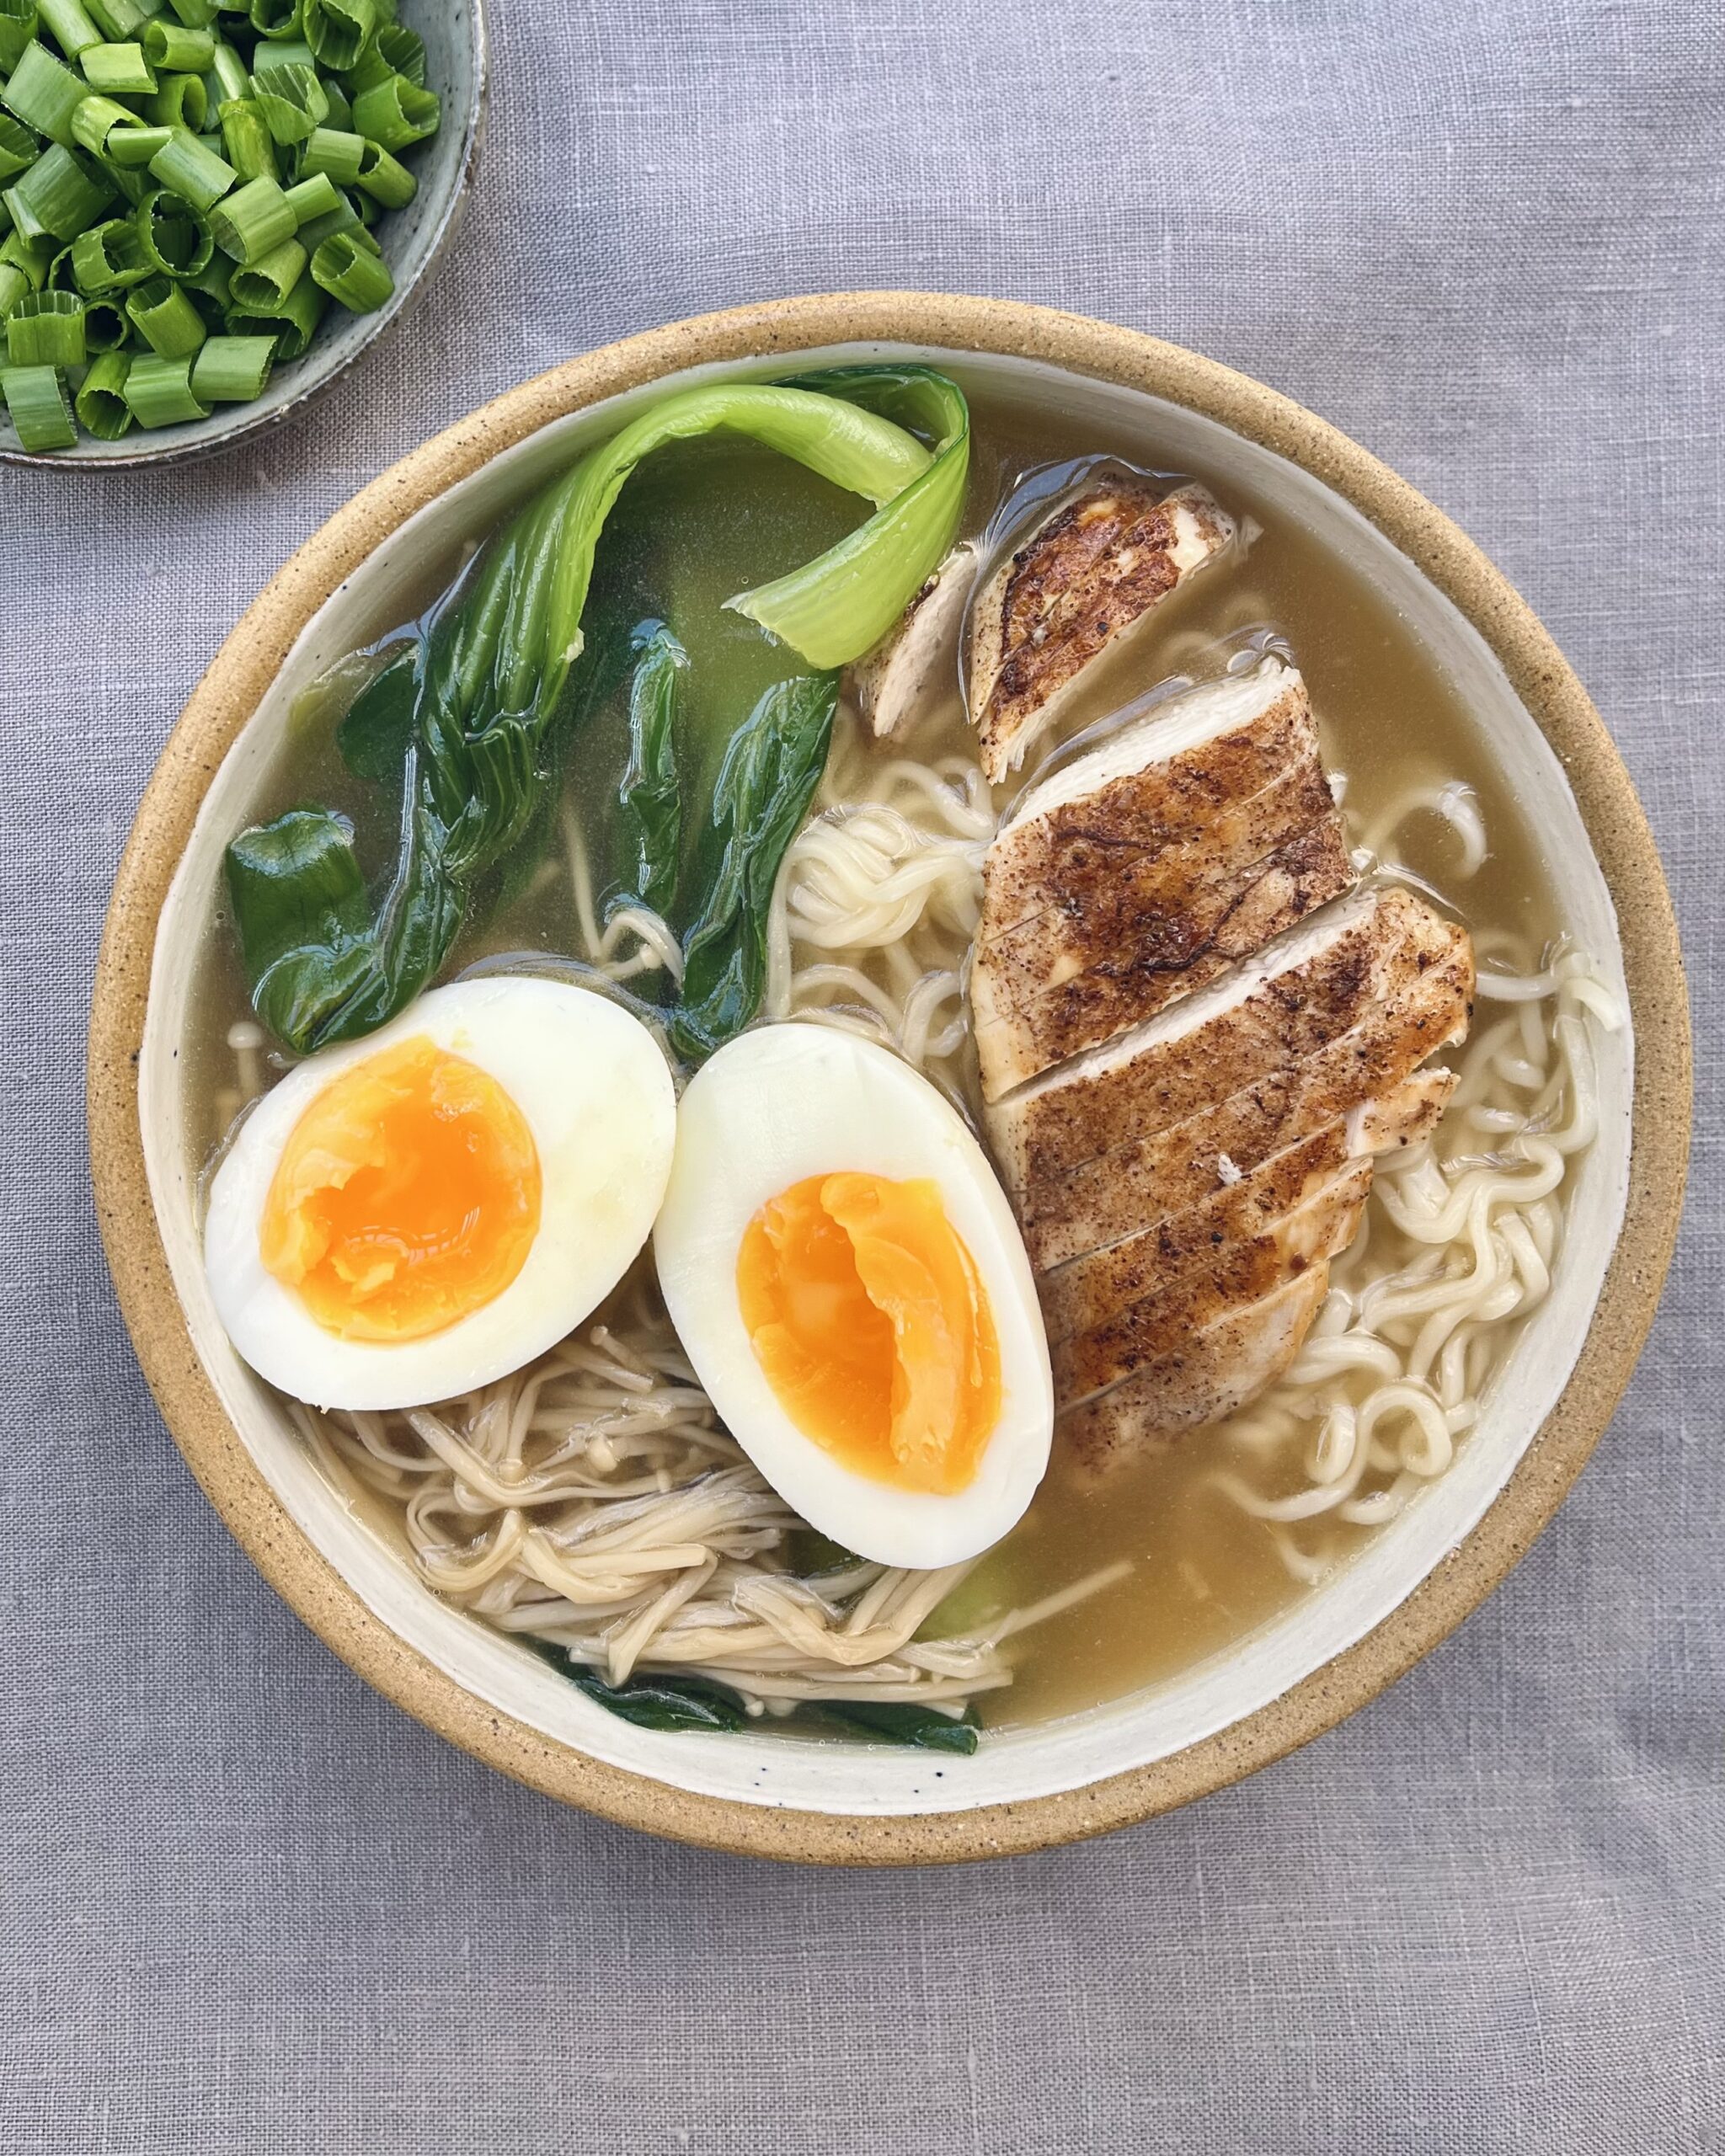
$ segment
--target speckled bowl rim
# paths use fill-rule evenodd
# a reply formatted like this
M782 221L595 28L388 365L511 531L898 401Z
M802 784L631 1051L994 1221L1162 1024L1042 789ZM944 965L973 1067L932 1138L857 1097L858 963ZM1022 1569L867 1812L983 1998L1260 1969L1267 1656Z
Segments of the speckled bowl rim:
M1351 440L1284 397L1218 364L1135 331L1014 302L887 291L791 298L738 307L633 336L542 374L441 434L360 491L286 563L248 609L196 688L150 780L117 874L95 976L88 1057L88 1130L100 1225L122 1309L149 1385L192 1470L247 1553L285 1599L353 1669L430 1727L487 1763L555 1797L639 1829L734 1852L829 1864L937 1862L1033 1850L1142 1820L1230 1784L1327 1730L1374 1697L1451 1630L1504 1577L1551 1516L1611 1417L1652 1323L1679 1226L1690 1124L1691 1059L1688 998L1673 911L1657 851L1632 782L1594 707L1544 628L1504 578L1445 515ZM137 1072L154 942L168 885L214 772L311 616L363 558L433 497L550 420L689 366L862 341L889 341L1026 358L1162 397L1209 416L1302 467L1353 504L1445 595L1484 638L1564 766L1617 910L1637 1043L1629 1187L1625 1219L1589 1333L1562 1397L1487 1513L1459 1547L1367 1636L1250 1716L1181 1752L1076 1790L953 1813L873 1817L774 1810L685 1790L597 1761L487 1705L401 1641L316 1552L267 1486L222 1408L192 1348L148 1195L139 1118Z
M484 0L468 0L470 55L474 92L464 117L463 138L447 200L427 234L409 274L398 283L390 298L366 322L365 333L321 373L303 358L291 364L307 367L306 379L285 402L259 413L243 404L225 408L222 424L212 419L198 423L199 432L183 439L151 442L147 434L136 449L90 453L83 434L72 449L39 453L0 440L0 464L89 472L136 470L188 463L220 454L243 441L253 442L296 420L412 312L459 228L483 146L489 86L489 50ZM307 356L315 364L315 339Z

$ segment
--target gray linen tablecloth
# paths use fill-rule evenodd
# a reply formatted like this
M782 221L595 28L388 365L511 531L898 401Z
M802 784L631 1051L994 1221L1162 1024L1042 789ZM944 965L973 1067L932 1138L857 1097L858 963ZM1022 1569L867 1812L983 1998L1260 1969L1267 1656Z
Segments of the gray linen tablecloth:
M0 2148L205 2156L275 2149L715 2156L1080 2156L1080 2152L1683 2152L1725 2149L1725 1867L1721 1116L1715 1079L1722 909L1722 13L1718 0L1447 0L1421 10L1340 0L991 3L497 0L492 138L470 221L426 310L295 432L201 468L115 479L0 470L0 667L8 782L0 841L6 1417L0 1652ZM1461 1634L1343 1730L1231 1793L1097 1844L957 1872L809 1874L667 1847L563 1810L473 1764L368 1691L261 1584L195 1488L142 1385L108 1285L87 1190L79 1067L88 986L109 876L156 750L206 660L270 570L366 479L480 400L567 355L644 325L749 296L876 284L1025 296L1152 329L1264 378L1349 430L1451 512L1529 595L1599 702L1647 800L1683 915L1704 1056L1687 1241L1639 1378L1593 1465L1536 1551Z

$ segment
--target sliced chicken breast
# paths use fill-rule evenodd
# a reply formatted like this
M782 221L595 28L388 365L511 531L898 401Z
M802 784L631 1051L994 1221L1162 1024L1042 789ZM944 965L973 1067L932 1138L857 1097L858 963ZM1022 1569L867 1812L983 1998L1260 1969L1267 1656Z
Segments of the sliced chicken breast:
M1018 768L1027 750L1068 704L1093 664L1146 623L1158 602L1225 549L1234 537L1234 525L1203 488L1189 484L1167 494L1137 477L1092 482L1043 521L990 576L978 594L972 620L969 698L984 771L996 784Z
M1175 698L1033 788L998 835L985 862L985 905L971 969L970 990L983 1090L989 1100L1193 993L1354 883L1343 827L1332 801L1304 684L1296 670L1273 659L1247 676L1227 676Z
M980 547L973 542L956 547L913 599L896 627L852 668L851 686L862 718L876 739L900 739L948 687L957 687L959 655L964 613L980 559Z

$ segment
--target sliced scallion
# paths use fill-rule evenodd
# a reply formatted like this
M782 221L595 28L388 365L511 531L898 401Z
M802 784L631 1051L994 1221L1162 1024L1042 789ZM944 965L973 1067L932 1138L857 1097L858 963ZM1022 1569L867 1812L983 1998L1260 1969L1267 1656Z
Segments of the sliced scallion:
M184 24L195 28L200 28L213 23L222 9L220 0L169 0L174 13Z
M172 73L159 77L159 89L144 102L144 115L154 124L183 126L194 133L201 132L208 115L208 94L202 77L190 74Z
M0 93L0 100L24 125L64 147L72 146L72 118L88 91L84 81L50 53L45 46L37 42L26 45Z
M145 23L160 12L165 0L86 0L88 11L110 40L135 40Z
M296 227L325 216L340 206L341 195L328 174L321 173L307 176L286 190L286 198L295 216Z
M116 350L130 342L132 327L117 296L93 297L85 302L84 339L87 355L93 356Z
M307 139L315 128L327 122L329 113L328 99L314 68L297 64L253 73L253 95L275 143L286 147Z
M146 58L154 67L204 75L213 67L216 39L208 28L196 28L159 17L145 25L142 42Z
M13 307L32 288L24 270L14 263L0 259L0 324L3 323Z
M325 78L323 86L328 112L325 125L334 130L347 131L351 129L351 108L349 98L340 81L332 76Z
M130 355L120 351L105 351L93 361L75 394L74 408L77 419L87 432L99 440L115 440L122 438L134 424L133 414L125 398L125 387L131 362Z
M0 180L9 180L18 174L29 169L40 153L41 145L33 132L8 115L0 113Z
M149 168L158 180L202 211L207 211L235 186L239 176L234 167L184 131L176 130L165 147L151 160Z
M120 184L124 188L123 174L142 171L171 140L174 131L167 126L137 125L127 128L115 126L108 136L102 155Z
M114 134L136 129L139 124L137 115L128 107L104 94L92 93L84 96L72 117L72 134L75 145L96 157L105 157L109 139Z
M136 42L103 42L86 48L79 56L79 65L91 89L109 96L144 95L158 88L157 77L146 60L142 45Z
M328 295L307 274L278 309L267 313L237 307L229 314L227 327L231 334L271 334L277 341L277 361L286 364L303 355L328 304Z
M383 208L402 208L414 197L417 183L413 174L386 149L375 141L367 141L357 179L357 185Z
M200 315L180 286L158 275L131 289L126 302L126 311L136 330L154 353L167 360L190 356L200 346L208 333Z
M296 37L300 33L302 19L302 0L250 0L248 19L254 29L263 38L275 40Z
M102 41L102 34L78 0L36 0L40 26L50 32L67 58L75 60L86 47Z
M323 173L341 187L357 183L366 147L365 139L357 133L321 127L314 129L300 148L297 169L302 180Z
M267 314L278 309L307 270L308 252L296 238L290 238L247 265L235 267L231 278L232 301L238 306Z
M425 83L426 61L424 44L414 32L398 22L381 23L373 41L348 71L347 82L351 96L383 80L391 73L399 73L419 88Z
M191 360L188 358L169 359L149 353L134 358L122 388L124 398L139 425L149 430L208 418L211 408L196 397L190 382Z
M283 190L276 181L261 174L223 197L210 211L210 227L217 244L232 259L243 264L252 263L294 236L297 222Z
M5 320L5 332L8 362L17 367L49 366L63 368L81 366L85 360L84 302L78 295L46 288L20 298Z
M351 198L339 190L336 205L328 212L302 225L296 237L309 253L314 253L323 241L338 232L350 232L362 234L366 243L375 247L376 243L366 231Z
M47 234L64 243L98 221L115 198L115 189L101 171L75 152L54 142L5 195L19 231L32 237Z
M88 228L73 241L71 250L73 276L78 290L88 296L126 289L150 275L152 266L145 255L137 228L130 218L115 218Z
M262 395L273 366L276 339L267 334L239 335L227 334L211 336L200 349L193 364L190 384L195 393L205 403L249 402Z
M212 334L222 330L232 304L230 286L232 266L226 257L217 253L202 271L182 282L181 289L186 292Z
M193 205L166 189L156 188L146 195L135 211L134 219L147 262L156 272L179 279L196 274L210 262L214 243L210 220Z
M308 45L299 37L286 37L279 40L260 43L254 48L252 62L254 72L260 76L302 67L318 72L315 59Z
M35 0L0 0L0 71L8 71L16 66L24 51L35 40L38 20Z
M219 93L218 103L246 97L249 94L250 72L243 59L232 44L219 40L216 45L210 72Z
M319 65L338 72L352 67L366 47L377 24L374 0L302 0L302 20L304 36Z
M46 278L56 250L51 237L33 237L14 230L0 241L0 263L11 263L22 270L33 291L40 288Z
M338 232L321 243L312 259L311 273L316 282L356 314L373 312L390 297L394 289L393 276L380 253L362 245L353 233Z
M403 76L393 75L365 90L353 99L353 123L355 131L391 152L403 149L435 134L441 121L441 103L435 93L414 84Z
M227 101L221 106L220 120L226 157L244 181L264 177L275 184L280 178L274 142L257 103L248 96Z
M0 395L3 395L21 446L29 453L70 446L76 440L76 430L61 376L53 366L8 367L0 370Z

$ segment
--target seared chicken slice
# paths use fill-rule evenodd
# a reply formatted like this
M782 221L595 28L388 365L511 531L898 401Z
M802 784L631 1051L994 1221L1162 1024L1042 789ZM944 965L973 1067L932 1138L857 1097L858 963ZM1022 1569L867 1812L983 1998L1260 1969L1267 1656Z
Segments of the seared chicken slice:
M1264 1074L1178 1123L1143 1134L1091 1157L1063 1175L1032 1177L1019 1194L1020 1218L1034 1266L1044 1270L1142 1231L1210 1194L1236 1172L1244 1177L1291 1144L1401 1086L1430 1054L1466 1034L1472 985L1471 953L1463 931L1451 930L1455 943L1450 956L1419 973L1417 957L1403 948L1403 968L1355 1027L1304 1056Z
M861 716L876 739L900 739L947 686L957 687L959 653L964 613L980 558L977 544L966 542L955 548L912 600L896 627L853 666L851 686Z
M983 1089L990 1100L1199 989L1354 883L1343 823L1332 805L1303 682L1297 671L1272 659L1247 676L1228 676L1177 697L1033 787L999 833L985 862L985 901L969 982Z
M1011 553L980 589L973 614L969 675L969 712L978 730L981 766L992 783L1004 780L1068 702L1096 660L1145 625L1159 600L1224 550L1235 536L1232 522L1202 487L1187 484L1164 496L1151 483L1135 476L1093 482L1062 504Z
M1322 1305L1328 1286L1328 1262L1322 1260L1286 1280L1256 1302L1229 1308L1192 1334L1174 1352L1143 1364L1115 1386L1059 1412L1057 1438L1085 1467L1098 1474L1153 1443L1192 1426L1221 1420L1270 1387L1291 1365Z

